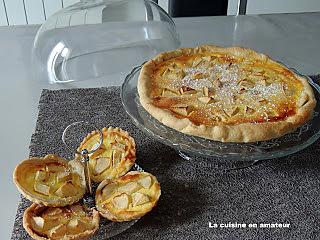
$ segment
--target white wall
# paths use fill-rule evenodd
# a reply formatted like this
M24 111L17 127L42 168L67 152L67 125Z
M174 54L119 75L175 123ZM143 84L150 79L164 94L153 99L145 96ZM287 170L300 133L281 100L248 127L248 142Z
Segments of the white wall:
M78 0L0 0L0 26L9 25L39 24L43 23L44 21L54 13L59 10L63 7L65 7L80 1Z
M168 0L158 0L158 4L166 11L168 12Z

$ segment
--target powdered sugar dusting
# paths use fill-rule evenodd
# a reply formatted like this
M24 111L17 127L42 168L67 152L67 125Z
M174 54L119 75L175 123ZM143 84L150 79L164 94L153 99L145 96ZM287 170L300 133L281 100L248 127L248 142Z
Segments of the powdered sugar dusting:
M268 86L263 86L262 84L258 84L256 85L247 92L248 95L259 96L262 98L266 99L270 99L272 97L278 96L283 92L283 88L281 83L273 83Z
M260 116L268 122L269 115L277 114L276 110L279 103L279 98L284 103L292 101L286 98L285 89L288 87L279 79L273 79L273 83L267 83L267 79L261 72L252 70L249 68L242 69L241 65L230 63L208 62L202 63L196 66L184 68L182 77L174 79L170 82L170 86L175 88L176 90L185 87L197 90L199 92L193 93L197 99L202 96L205 86L207 89L206 97L210 91L210 96L213 100L203 106L196 102L192 103L201 108L205 107L204 115L210 114L207 117L211 119L217 117L217 113L221 121L227 120L231 116L238 114L245 115L251 115Z
M202 89L204 87L211 87L213 86L211 80L208 78L193 79L188 75L182 79L182 86L191 87L189 88L198 89Z
M192 67L184 69L185 74L186 74L183 79L182 77L181 84L181 85L195 89L200 89L204 87L213 87L214 85L214 81L229 82L236 82L239 77L238 71L238 67L236 66L231 66L227 64L215 64L215 65L208 67ZM207 77L204 78L200 78L196 79L195 77L197 74L201 74Z

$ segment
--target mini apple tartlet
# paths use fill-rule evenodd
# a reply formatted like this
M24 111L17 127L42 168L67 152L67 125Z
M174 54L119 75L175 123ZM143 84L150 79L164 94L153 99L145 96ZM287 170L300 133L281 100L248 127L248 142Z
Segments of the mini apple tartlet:
M153 209L156 205L161 194L160 185L155 176L154 176L149 173L145 172L132 171L113 181L107 179L100 183L96 192L96 207L102 216L112 221L119 221L117 222L128 221L140 218Z
M106 179L114 179L123 175L127 173L131 168L134 164L136 159L136 147L134 139L125 131L119 128L114 128L110 127L109 128L105 128L101 129L103 137L103 142L99 148L93 153L89 155L89 168L91 179L96 182L100 182ZM79 153L84 149L90 151L97 148L100 143L100 136L99 131L93 131L83 140L78 149ZM81 156L77 154L75 159L81 159Z
M80 200L85 193L86 186L83 171L83 167L79 161L68 161L56 155L50 154L42 158L33 158L25 160L18 164L14 171L13 176L14 181L18 189L26 198L35 203L47 206L63 206L70 205Z
M62 207L50 207L33 204L24 212L23 223L24 228L33 239L41 240L50 239L62 239L66 240L87 239L95 233L99 227L99 219L100 221L99 213L95 209L89 210L85 206L78 203L73 205Z

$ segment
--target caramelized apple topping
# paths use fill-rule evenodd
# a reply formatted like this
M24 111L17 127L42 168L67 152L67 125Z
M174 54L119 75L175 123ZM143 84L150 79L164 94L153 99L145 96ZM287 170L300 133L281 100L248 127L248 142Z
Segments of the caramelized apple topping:
M113 203L116 208L120 209L124 209L128 208L129 204L129 198L127 194L123 193L123 194L117 196L113 198Z
M94 219L92 214L87 213L83 206L79 204L75 204L70 206L64 207L35 207L36 210L32 213L33 217L31 218L33 227L36 231L41 233L41 236L45 236L50 239L60 239L66 236L70 236L80 234L88 230L92 230L96 228L98 223L96 218ZM44 208L43 211L39 209Z
M130 182L126 184L121 186L121 187L118 188L119 193L120 192L123 192L129 194L130 194L137 191L137 189L138 191L140 187L138 183L134 182Z
M69 197L75 195L77 193L77 189L75 187L72 183L67 182L63 184L55 193L57 195L61 197Z
M100 174L110 167L111 165L111 159L106 157L99 157L94 160L96 160L96 164L94 168L96 174Z
M152 201L152 192L156 190L151 190L154 184L154 181L150 175L143 175L138 177L134 174L132 178L130 174L123 177L127 178L126 182L119 182L115 181L105 185L101 190L101 200L99 200L99 197L96 198L99 203L100 201L103 208L110 205L110 204L116 208L121 210L128 209L148 203Z
M149 176L142 178L138 180L138 182L142 187L147 189L151 187L152 183L152 180L150 176Z
M50 193L50 188L49 186L39 182L35 182L34 187L34 189L35 191L44 195L47 195L47 197Z
M41 171L37 171L35 177L35 181L43 181L47 179L47 172L43 170L39 170Z
M132 203L134 207L137 206L147 203L150 201L148 196L144 194L139 192L136 192L132 194Z
M198 100L203 103L206 104L210 104L214 102L214 99L212 97L208 97L204 96L206 97L199 97Z
M34 219L33 220L36 228L38 228L43 229L44 225L44 219L42 217L36 216L32 218Z

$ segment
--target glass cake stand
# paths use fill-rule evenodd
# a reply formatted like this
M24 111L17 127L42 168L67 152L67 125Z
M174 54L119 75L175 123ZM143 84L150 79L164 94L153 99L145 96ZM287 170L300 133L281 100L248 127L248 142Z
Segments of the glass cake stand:
M177 131L164 125L154 118L144 109L140 103L137 88L138 77L142 66L138 66L131 71L127 76L122 86L121 95L123 107L134 123L137 127L147 134L161 142L177 150L180 156L188 160L201 158L206 160L215 165L218 169L229 170L243 168L250 166L262 160L277 158L289 155L297 152L307 147L316 141L320 136L320 121L319 117L320 107L320 88L310 77L305 76L313 88L317 103L312 119L294 132L285 135L279 138L265 141L250 143L228 143L215 141L189 135ZM290 69L300 75L295 69Z

